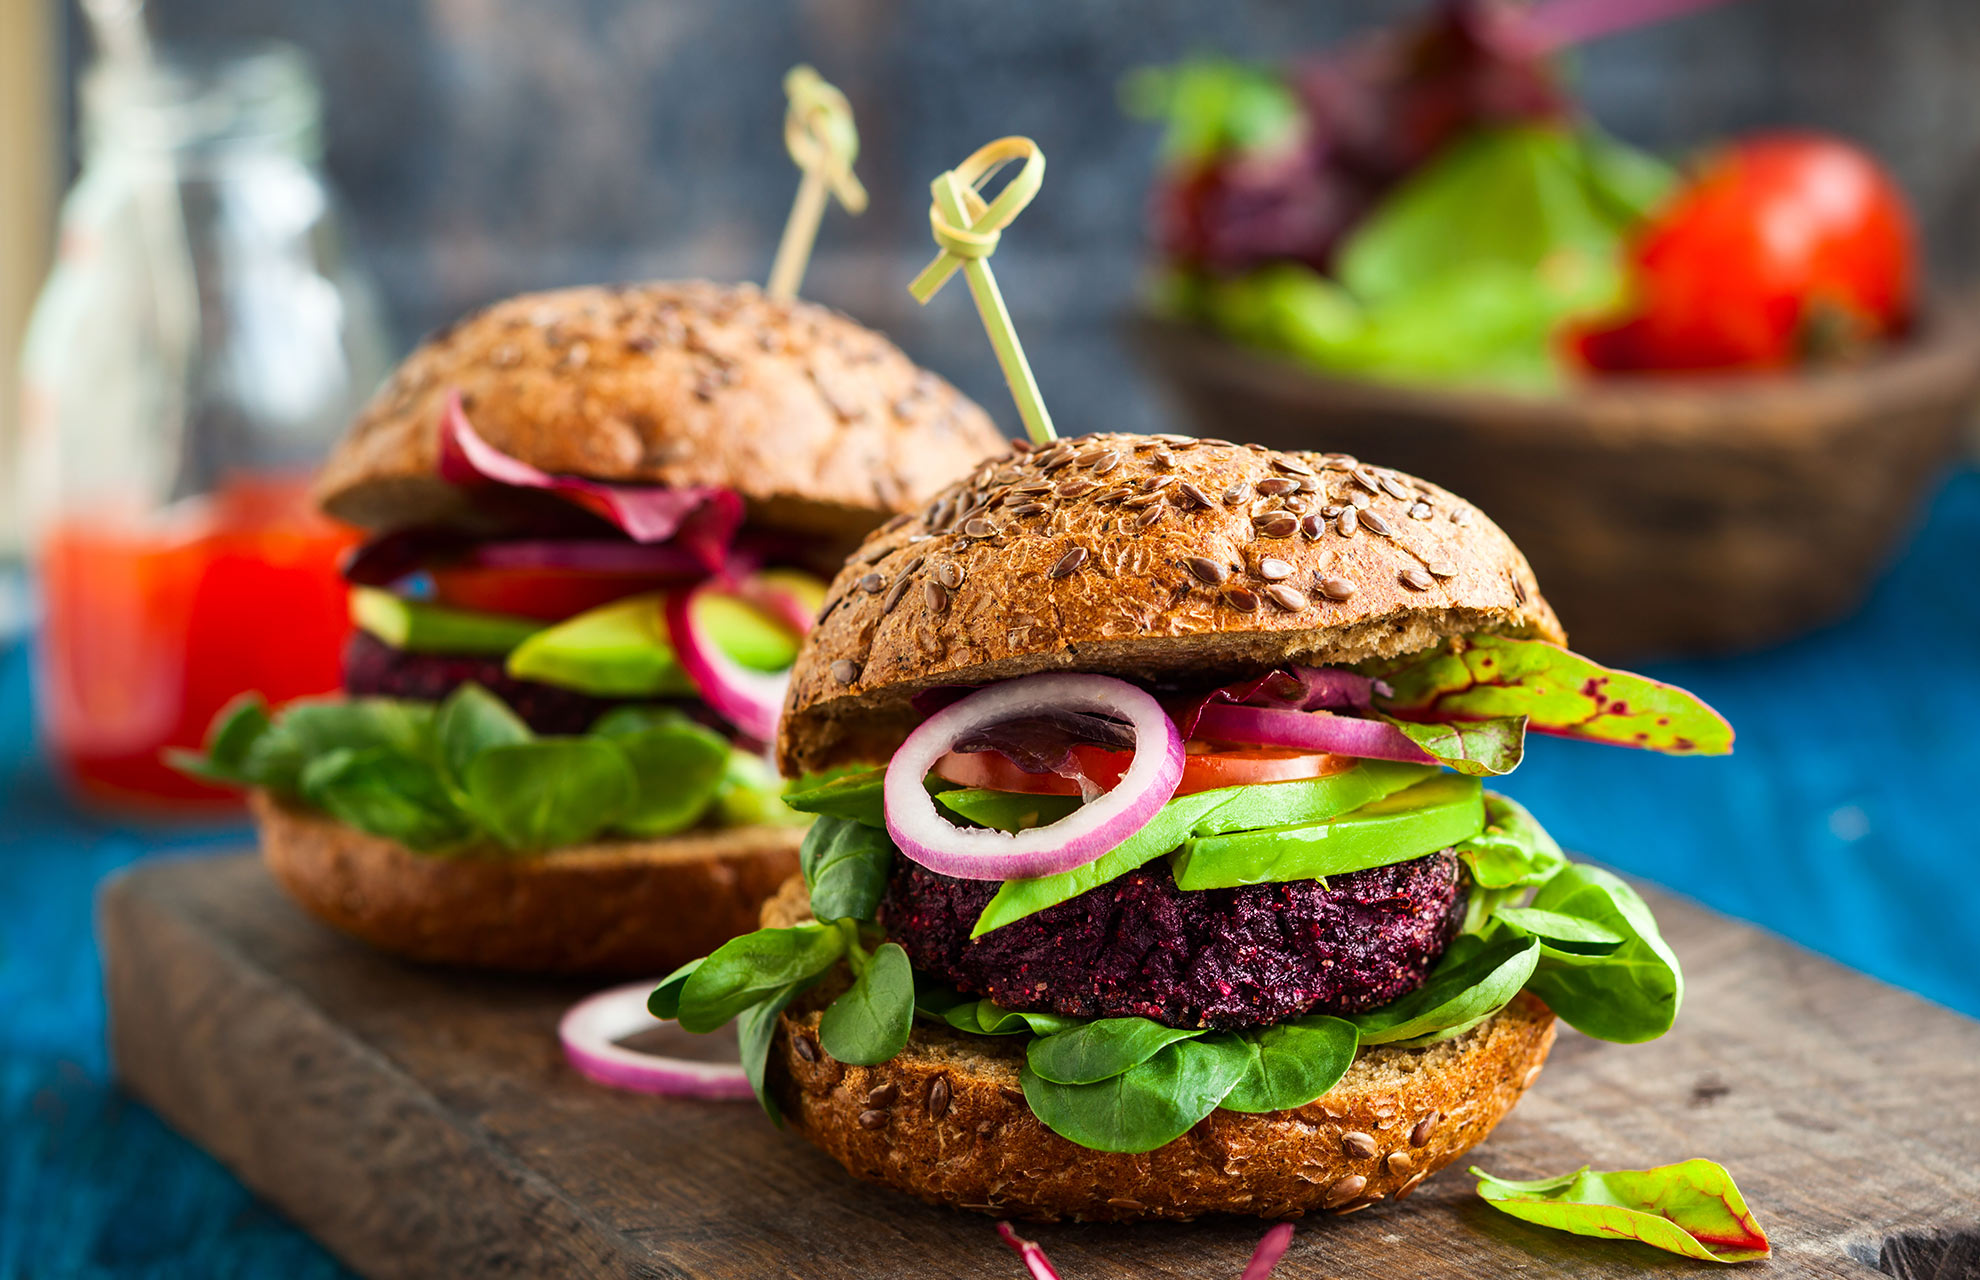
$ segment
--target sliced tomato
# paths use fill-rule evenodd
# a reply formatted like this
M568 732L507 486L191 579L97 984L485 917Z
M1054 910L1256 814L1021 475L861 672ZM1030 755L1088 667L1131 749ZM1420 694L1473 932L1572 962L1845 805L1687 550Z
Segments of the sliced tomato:
M475 567L453 567L431 569L437 603L461 609L506 614L556 622L626 597L658 589L666 583L649 575L574 572L568 569L495 569Z
M1320 777L1346 770L1358 763L1351 757L1274 747L1209 749L1192 742L1176 794L1181 795L1224 787ZM1001 752L946 753L935 765L933 772L943 779L963 786L1027 794L1080 795L1077 781L1054 774L1034 774L1022 770ZM1115 786L1131 764L1131 752L1084 745L1072 748L1083 773L1106 789Z

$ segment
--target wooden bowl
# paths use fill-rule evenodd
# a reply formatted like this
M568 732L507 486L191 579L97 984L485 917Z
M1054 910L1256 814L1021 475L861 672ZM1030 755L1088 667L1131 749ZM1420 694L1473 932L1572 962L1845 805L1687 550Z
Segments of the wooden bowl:
M1579 650L1613 658L1743 650L1783 639L1850 612L1911 528L1916 508L1953 453L1980 379L1980 330L1969 316L1944 314L1906 344L1859 366L1792 377L1729 376L1609 381L1554 398L1413 388L1331 377L1183 324L1141 316L1130 323L1136 353L1176 398L1197 434L1295 449L1342 451L1436 481L1479 505L1521 546Z

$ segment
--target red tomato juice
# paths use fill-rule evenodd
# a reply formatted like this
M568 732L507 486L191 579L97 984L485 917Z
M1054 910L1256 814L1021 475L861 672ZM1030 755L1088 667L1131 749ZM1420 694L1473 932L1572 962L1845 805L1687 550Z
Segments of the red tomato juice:
M338 688L340 652L350 627L338 563L357 535L317 515L308 499L306 482L284 476L232 479L217 492L140 521L102 514L72 514L47 531L38 562L44 617L37 688L46 751L65 781L89 801L152 815L204 816L238 808L239 795L186 778L161 762L166 747L198 747L215 712L240 692L259 691L273 704Z

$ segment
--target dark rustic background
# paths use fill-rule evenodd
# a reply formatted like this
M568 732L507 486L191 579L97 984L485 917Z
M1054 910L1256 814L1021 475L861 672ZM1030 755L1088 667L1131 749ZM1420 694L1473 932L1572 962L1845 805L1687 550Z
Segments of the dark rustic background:
M859 170L875 199L866 217L828 216L806 292L886 329L914 354L963 385L1014 431L1016 422L971 308L958 290L920 311L903 287L932 251L925 223L928 180L987 139L1016 131L1036 137L1051 161L1045 188L997 253L999 275L1061 429L1152 428L1160 413L1115 339L1114 322L1136 293L1155 130L1123 119L1114 92L1126 70L1201 50L1275 59L1415 10L1418 0L445 0L152 0L156 23L168 41L281 35L312 53L327 89L329 166L380 280L402 344L472 305L522 289L634 276L763 277L796 180L781 146L782 70L807 59L851 95L864 139ZM1857 137L1889 161L1913 196L1947 280L1980 259L1980 5L1971 0L1749 0L1590 46L1576 67L1591 112L1620 135L1676 156L1728 132L1776 123L1804 123Z

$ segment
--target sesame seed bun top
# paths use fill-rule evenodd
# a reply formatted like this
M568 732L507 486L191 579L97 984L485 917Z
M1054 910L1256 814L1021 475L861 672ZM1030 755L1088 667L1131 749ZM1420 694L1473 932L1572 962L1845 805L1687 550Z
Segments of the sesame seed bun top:
M417 348L363 410L318 477L317 496L331 516L371 529L474 522L477 513L437 475L439 421L447 394L458 389L476 430L493 446L543 470L614 482L732 488L744 495L754 522L850 540L918 502L1005 442L983 411L939 377L919 368L883 336L814 303L773 301L751 286L690 282L577 288L511 297L463 319Z
M865 541L838 576L794 670L778 743L779 764L790 775L856 762L885 762L919 719L909 701L916 691L943 685L972 685L1048 670L1092 671L1150 680L1220 681L1284 664L1340 664L1416 651L1452 635L1492 632L1564 642L1565 636L1517 547L1476 508L1438 486L1341 455L1286 452L1187 437L1098 433L1033 451L1018 441L911 514L897 517Z

